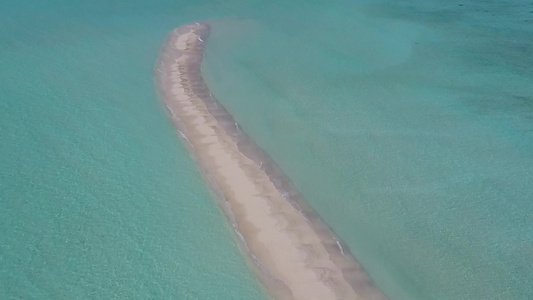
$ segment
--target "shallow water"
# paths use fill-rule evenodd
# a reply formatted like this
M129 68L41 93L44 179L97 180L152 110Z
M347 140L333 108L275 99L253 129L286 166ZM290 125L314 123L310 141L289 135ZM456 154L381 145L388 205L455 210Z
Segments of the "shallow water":
M0 2L0 234L0 294L2 298L45 299L155 298L170 299L259 299L264 297L233 242L231 231L157 101L151 71L165 37L173 28L197 20L214 20L204 72L212 91L247 131L276 161L319 214L349 246L377 284L391 299L532 299L533 239L532 213L533 185L533 42L531 3L515 0L500 5L483 1L260 1L52 1L7 1Z
M432 2L383 2L379 4L317 4L308 8L286 5L284 13L273 16L263 15L252 21L228 22L214 27L206 68L211 88L250 135L280 164L308 201L346 242L379 286L393 299L528 299L532 297L533 241L532 219L533 179L533 121L533 58L532 30L525 20L531 20L530 5L517 2L517 9L488 6L489 12L478 11L487 4L471 1L462 5Z
M23 5L18 2L0 4L0 83L0 127L2 139L0 146L0 299L265 299L263 293L245 264L232 238L231 228L211 198L194 164L169 123L155 94L152 69L165 36L178 22L188 22L177 14L166 17L164 7L148 11L154 4L149 0L129 10L127 0L115 7L104 0L98 5L48 2Z

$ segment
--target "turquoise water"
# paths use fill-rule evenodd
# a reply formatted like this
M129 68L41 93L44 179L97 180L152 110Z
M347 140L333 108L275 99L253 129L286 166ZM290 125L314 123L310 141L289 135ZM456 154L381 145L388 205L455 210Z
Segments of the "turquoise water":
M245 264L232 238L231 230L206 188L195 166L157 100L153 83L152 69L165 36L175 26L189 21L179 9L180 4L126 1L119 2L25 1L1 1L0 7L0 129L2 140L0 147L0 299L265 299L263 293Z
M216 23L205 67L213 91L252 137L280 164L308 201L347 243L381 289L392 299L533 299L533 88L533 4L525 1L507 1L505 6L478 1L453 2L437 1L323 2L315 1L305 6L298 4L268 4L251 20Z
M67 1L63 0L27 1L0 1L0 267L0 299L265 299L233 241L231 232L156 98L151 71L166 34L174 27L197 20L213 19L213 34L208 44L205 75L214 93L255 140L278 162L308 201L348 245L378 285L392 299L533 299L533 98L533 5L528 1L514 0L501 4L483 1L290 1Z

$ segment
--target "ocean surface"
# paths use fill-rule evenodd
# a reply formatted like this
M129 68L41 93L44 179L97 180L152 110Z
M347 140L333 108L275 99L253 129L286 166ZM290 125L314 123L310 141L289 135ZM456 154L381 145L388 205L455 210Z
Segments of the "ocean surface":
M207 189L196 166L181 143L156 96L152 69L167 34L175 27L199 20L211 20L212 27L203 72L212 92L256 142L271 155L328 225L343 239L377 285L390 299L533 299L533 5L531 1L434 0L244 1L116 0L80 1L54 0L2 1L0 7L0 299L267 299L234 242L234 234Z

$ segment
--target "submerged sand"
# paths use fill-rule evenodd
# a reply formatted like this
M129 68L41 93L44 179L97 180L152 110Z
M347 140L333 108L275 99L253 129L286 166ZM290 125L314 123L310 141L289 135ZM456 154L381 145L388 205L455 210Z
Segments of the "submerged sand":
M383 295L376 289L346 248L317 216L300 198L290 183L273 161L246 136L232 118L210 93L202 77L200 69L206 41L210 29L208 24L195 23L177 29L172 32L162 50L161 56L155 72L158 91L168 110L170 117L198 163L208 183L222 200L222 206L243 242L243 246L251 259L256 273L270 295L278 299L326 300L331 299L386 299Z

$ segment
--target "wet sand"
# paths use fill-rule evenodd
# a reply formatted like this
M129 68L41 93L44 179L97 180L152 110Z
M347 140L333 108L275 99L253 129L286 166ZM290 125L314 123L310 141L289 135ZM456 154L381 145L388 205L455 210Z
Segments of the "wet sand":
M386 299L374 286L346 247L302 200L290 182L277 166L239 127L232 117L209 92L201 73L201 63L210 28L206 23L195 23L175 29L169 36L162 50L160 59L155 68L156 85L160 96L167 108L169 116L200 167L206 181L215 192L220 203L235 229L258 277L270 295L277 299L325 300L330 299Z

